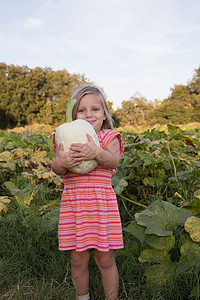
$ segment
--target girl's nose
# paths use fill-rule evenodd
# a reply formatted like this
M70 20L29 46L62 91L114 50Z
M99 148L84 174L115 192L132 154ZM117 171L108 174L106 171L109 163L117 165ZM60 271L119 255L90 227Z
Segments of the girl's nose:
M91 110L86 110L86 117L90 117L92 114Z

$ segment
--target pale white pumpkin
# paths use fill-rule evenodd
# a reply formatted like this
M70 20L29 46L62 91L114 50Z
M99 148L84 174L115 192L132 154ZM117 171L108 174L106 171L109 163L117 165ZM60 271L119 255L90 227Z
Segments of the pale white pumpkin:
M62 124L56 130L55 135L55 139L56 145L59 149L59 144L62 143L64 147L64 151L69 151L69 149L72 143L81 143L83 144L88 142L87 134L89 134L90 135L97 146L100 146L100 144L96 133L94 129L91 124L86 121L81 119L77 119L77 120ZM81 165L70 168L68 169L72 172L80 174L84 174L89 172L95 168L98 164L96 160L88 160L82 162ZM69 119L69 116L68 118L65 119Z

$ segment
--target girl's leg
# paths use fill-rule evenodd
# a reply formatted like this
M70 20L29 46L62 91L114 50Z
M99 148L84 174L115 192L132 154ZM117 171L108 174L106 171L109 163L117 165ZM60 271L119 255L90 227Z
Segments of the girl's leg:
M118 272L114 256L114 252L115 251L111 250L107 252L102 252L95 249L94 250L94 258L98 267L100 271L106 299L112 300L116 300L118 299L118 295L119 279Z
M71 259L71 268L72 276L77 292L78 295L84 295L88 293L89 291L89 277L88 264L90 256L89 251L90 250L88 250L81 252L77 252L76 250L72 250L70 251Z

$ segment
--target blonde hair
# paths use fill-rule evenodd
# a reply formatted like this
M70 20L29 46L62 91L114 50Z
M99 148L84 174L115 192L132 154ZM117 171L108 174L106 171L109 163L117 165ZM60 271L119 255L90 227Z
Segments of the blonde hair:
M79 86L72 92L71 99L76 99L77 101L75 105L74 106L72 113L72 119L75 120L80 102L82 98L86 95L91 94L95 94L100 103L101 104L105 114L105 120L103 120L103 122L101 130L106 129L113 129L113 121L108 108L105 97L102 91L97 87L93 85L82 85L80 86Z

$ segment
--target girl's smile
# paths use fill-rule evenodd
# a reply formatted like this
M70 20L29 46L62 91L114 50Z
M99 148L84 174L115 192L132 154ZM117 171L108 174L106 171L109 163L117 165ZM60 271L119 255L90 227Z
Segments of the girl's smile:
M83 119L90 123L92 125L96 132L98 132L101 130L103 122L104 121L106 117L105 116L104 110L100 102L95 94L88 94L84 96L83 97L80 102L77 113L76 119Z

